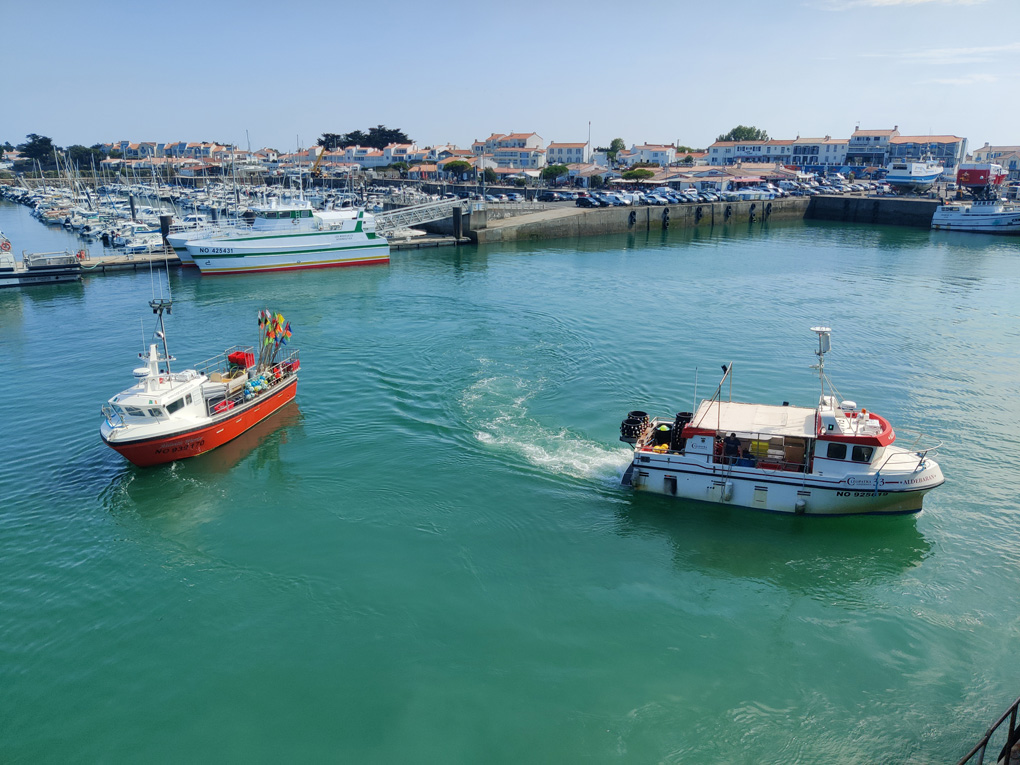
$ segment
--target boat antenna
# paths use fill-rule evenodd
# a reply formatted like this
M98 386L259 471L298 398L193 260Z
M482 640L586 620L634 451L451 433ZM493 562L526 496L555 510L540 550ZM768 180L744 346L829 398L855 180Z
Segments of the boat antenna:
M824 385L825 381L824 370L824 354L831 350L831 343L830 338L831 328L824 326L817 326L810 329L818 335L819 347L815 352L819 359L818 364L810 368L819 370L819 375L821 391L821 396L824 396Z
M153 313L157 315L157 321L158 329L155 336L162 341L164 352L164 359L166 363L166 374L169 376L171 372L169 361L173 360L169 353L167 343L163 315L164 311L168 314L172 313L172 299L160 297L150 301L149 304L152 309Z

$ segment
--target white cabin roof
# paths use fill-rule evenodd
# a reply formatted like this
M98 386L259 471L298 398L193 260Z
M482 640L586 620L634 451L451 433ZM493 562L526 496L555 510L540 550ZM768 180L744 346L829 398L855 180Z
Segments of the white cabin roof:
M693 419L691 426L730 432L782 436L815 437L815 422L816 410L811 408L711 401L703 401Z

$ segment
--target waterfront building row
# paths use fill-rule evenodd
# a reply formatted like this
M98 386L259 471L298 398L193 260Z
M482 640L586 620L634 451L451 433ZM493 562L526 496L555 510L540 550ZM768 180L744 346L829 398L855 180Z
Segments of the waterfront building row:
M709 162L714 165L729 165L745 162L776 162L797 167L810 172L823 172L851 166L872 167L884 167L892 160L919 159L929 156L940 161L948 171L967 159L967 138L951 135L903 136L895 125L893 129L856 129L849 138L834 138L828 135L818 138L798 136L794 139L774 139L754 141L717 141L708 148Z

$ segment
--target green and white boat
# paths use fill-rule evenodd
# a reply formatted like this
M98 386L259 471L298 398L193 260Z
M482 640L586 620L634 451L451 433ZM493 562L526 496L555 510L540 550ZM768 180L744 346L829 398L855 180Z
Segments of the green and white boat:
M389 259L389 245L386 238L376 233L374 216L362 209L352 208L324 211L315 211L305 206L270 206L253 209L244 218L245 224L218 230L201 230L183 246L203 274L228 274L320 268L387 263Z

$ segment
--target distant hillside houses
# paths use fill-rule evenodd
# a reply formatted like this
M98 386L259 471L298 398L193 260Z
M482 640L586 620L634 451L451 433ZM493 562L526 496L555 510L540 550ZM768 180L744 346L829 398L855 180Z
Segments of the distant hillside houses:
M612 167L627 168L637 166L679 167L683 165L722 167L772 163L806 172L820 173L884 167L892 160L935 158L951 171L967 157L967 139L953 135L901 136L898 125L892 128L864 129L857 127L849 138L815 137L776 138L758 141L716 141L703 152L678 152L673 144L641 143L618 151L613 164L604 151L592 151L589 141L552 141L547 146L538 132L493 133L463 149L451 144L421 147L414 143L392 143L381 149L356 145L325 151L318 146L285 153L267 147L253 151L242 151L233 146L207 142L140 142L118 141L101 145L106 152L118 151L124 160L103 162L106 167L136 167L141 170L155 167L186 168L206 174L268 174L317 172L328 175L343 175L356 170L371 170L406 163L410 179L450 179L443 166L456 159L468 162L472 169L489 168L501 176L527 175L535 177L548 165L566 165L572 178L611 177L605 172ZM992 147L987 144L973 153L976 160L1005 157L1013 164L1008 168L1020 175L1020 147Z

